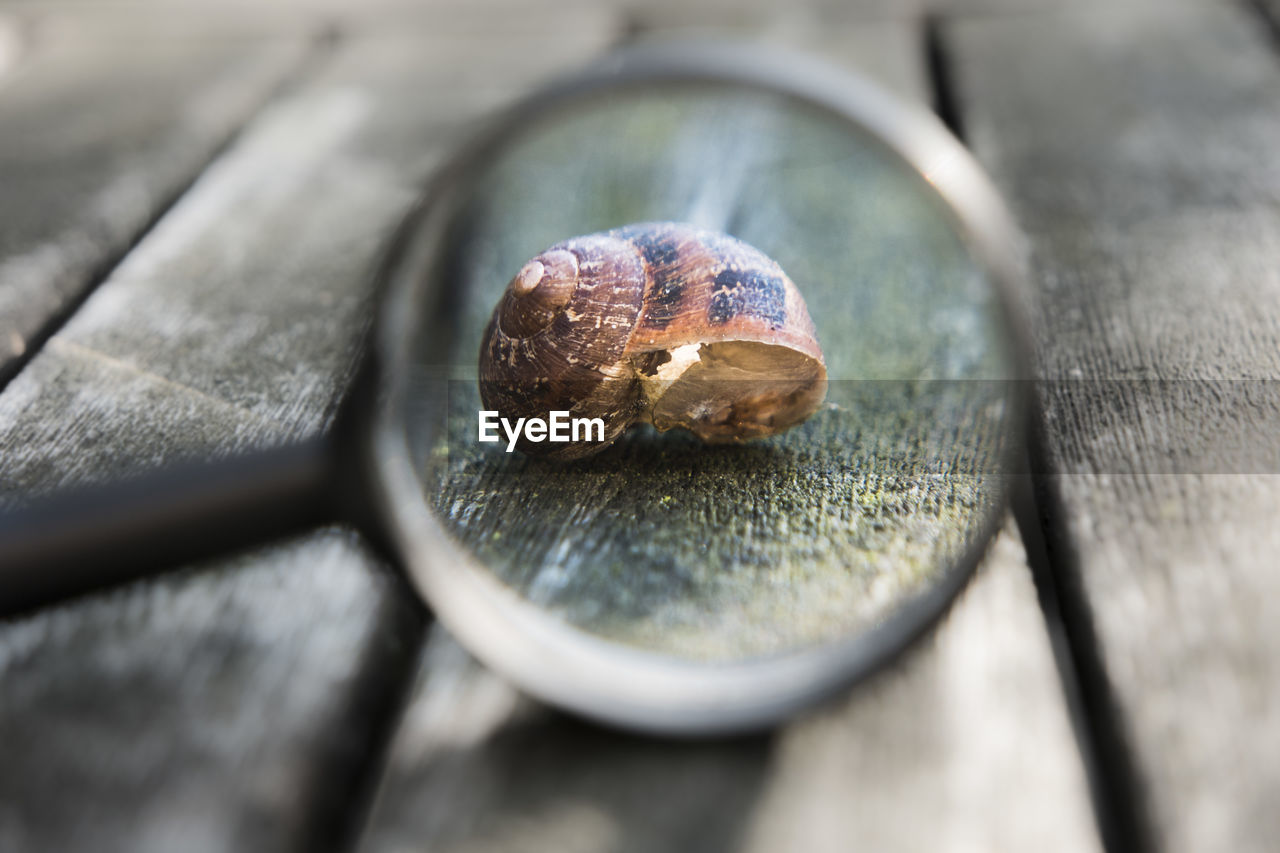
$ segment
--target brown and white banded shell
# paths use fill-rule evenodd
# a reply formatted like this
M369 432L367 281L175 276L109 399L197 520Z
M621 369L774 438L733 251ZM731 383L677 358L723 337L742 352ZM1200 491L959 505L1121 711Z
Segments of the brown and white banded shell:
M568 411L573 418L603 418L605 441L566 443L519 441L521 451L566 460L599 452L634 423L647 422L662 430L683 426L708 442L735 442L775 434L807 419L818 408L826 393L826 369L811 320L798 289L777 264L756 249L728 235L677 223L643 223L559 242L524 265L509 284L486 329L480 353L480 390L484 406L505 418L547 418L550 411Z

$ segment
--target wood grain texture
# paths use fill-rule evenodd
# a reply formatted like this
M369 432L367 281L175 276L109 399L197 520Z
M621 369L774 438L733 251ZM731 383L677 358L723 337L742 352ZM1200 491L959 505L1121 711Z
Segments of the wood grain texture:
M729 741L663 742L604 731L557 714L528 699L472 661L438 628L432 637L361 848L368 853L425 850L595 850L1096 849L1086 785L1022 545L1010 529L999 537L976 582L950 614L944 627L886 674L860 687L834 705L767 736ZM744 462L741 470L667 437L665 455L643 462L642 448L599 470L585 470L574 486L555 488L535 466L511 465L482 488L446 493L445 508L475 533L494 506L527 488L575 528L523 544L526 565L543 558L560 591L580 573L584 553L601 565L637 537L634 554L667 554L702 573L722 554L692 558L682 550L725 539L739 507L734 490L750 482L761 505L779 498L771 518L803 517L806 509L794 489L828 489L829 483L779 483L777 496L758 478L767 461ZM860 57L886 56L881 74L902 90L923 78L917 71L894 77L903 64L895 47L919 60L919 43L908 26L879 26L832 37ZM555 558L557 543L595 526L620 507L631 513L636 534L617 533ZM700 480L723 484L720 509L708 501L704 517L680 503ZM621 570L608 579L620 598L641 602L652 591ZM822 560L828 533L796 532L814 539L811 562ZM643 495L676 495L658 511L644 506ZM670 475L661 492L646 478L650 464L655 478ZM528 534L513 520L501 538ZM781 580L772 587L777 601L790 594ZM771 551L760 572L780 564ZM763 621L742 623L764 636ZM526 500L525 514L541 511ZM634 488L640 497L616 494Z
M1060 4L1055 0L809 0L797 3L778 3L767 0L614 0L636 32L767 35L769 41L790 41L806 33L816 40L804 46L812 50L821 50L823 41L833 33L886 22L918 22L929 16L951 19L974 16L1052 13ZM1074 0L1073 7L1085 13L1105 17L1108 11L1118 6L1150 5L1154 0ZM1215 3L1223 0L1163 0L1177 5ZM874 54L877 49L875 45L865 45Z
M180 456L221 453L322 430L346 384L371 304L369 265L442 145L471 117L524 87L537 74L592 51L608 33L584 24L584 38L552 56L525 57L505 43L408 38L352 45L303 87L263 112L0 396L0 491L11 500L73 481L101 480ZM137 584L0 625L0 736L6 745L0 780L0 850L327 850L343 845L385 722L417 645L420 607L347 530L327 530L151 583Z
M1004 850L1087 851L1100 849L1082 772L1022 543L1011 518L990 550L978 575L935 632L891 669L833 706L784 730L774 755L768 784L751 828L749 851L804 850Z
M23 40L6 75L0 76L0 217L0 384L9 377L14 363L128 246L303 58L304 39L204 39L190 27L171 30L164 39L105 34L95 27L38 18L26 25Z
M304 87L260 115L123 262L0 398L0 497L12 497L74 481L97 480L180 456L221 454L325 431L348 382L373 311L371 269L383 245L443 149L478 116L540 77L590 55L613 33L598 16L561 33L564 48L553 55L515 51L510 41L397 36L356 41L342 51Z
M193 851L330 849L344 832L377 731L370 721L385 718L402 688L397 678L416 648L419 615L397 584L350 532L336 527L101 596L70 603L0 626L0 738L6 746L0 786L0 847L6 850Z
M544 30L549 21L562 22L577 19L599 19L602 13L616 20L620 4L595 2L591 0L485 0L481 4L467 0L370 0L355 4L338 0L277 0L267 4L252 0L188 0L176 4L168 0L0 0L0 12L19 18L52 13L116 30L148 32L169 27L178 22L197 23L205 32L213 35L259 33L303 33L320 29L336 29L348 35L405 32L441 34L452 32L471 39L483 31L510 36Z
M601 729L536 704L470 658L440 627L432 630L406 714L395 737L379 797L358 849L366 853L377 851L568 851L727 850L743 831L759 795L772 750L771 737L704 743L652 740Z
M747 44L759 43L769 48L799 51L868 78L899 96L919 100L928 98L927 70L919 58L921 34L907 26L875 22L880 17L855 4L840 7L850 19L833 25L831 19L813 4L729 4L723 7L714 3L639 3L625 6L634 40L639 41L685 38L739 39Z
M995 544L977 578L939 629L891 669L832 704L766 736L725 741L663 742L601 730L538 706L471 660L439 629L433 630L407 714L393 742L389 766L361 847L362 853L408 853L412 851L658 851L1010 850L1083 851L1097 849L1085 787L1021 543L1011 526Z
M1280 178L1280 64L1257 18L1232 5L1162 6L1098 16L1079 14L963 22L950 33L970 140L1003 187L1030 237L1042 304L1036 336L1043 375L1058 381L1044 385L1048 481L1060 512L1048 520L1058 538L1057 566L1096 636L1097 648L1081 650L1099 662L1117 727L1131 746L1154 841L1169 851L1272 849L1280 829L1274 794L1280 787L1280 737L1274 724L1280 704L1280 585L1276 573L1280 480L1275 462L1280 422L1275 380L1280 372ZM1262 393L1238 393L1248 378Z

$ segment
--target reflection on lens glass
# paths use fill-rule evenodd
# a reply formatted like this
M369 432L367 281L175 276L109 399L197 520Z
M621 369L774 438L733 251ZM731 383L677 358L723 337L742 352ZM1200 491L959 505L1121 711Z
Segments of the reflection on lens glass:
M428 339L448 342L447 387L410 417L424 493L447 530L508 588L562 622L627 646L700 661L741 661L849 637L876 624L940 577L974 545L1000 511L1009 410L1010 347L996 290L966 247L953 215L931 186L880 143L830 114L778 95L722 86L629 89L553 111L517 131L481 177L457 216L440 287L447 289L447 310L432 319ZM637 427L599 455L568 464L532 459L477 439L477 357L484 326L507 283L529 258L569 237L656 219L683 222L736 235L776 260L801 290L815 324L831 378L825 403L808 421L783 434L737 446L707 446L688 434Z

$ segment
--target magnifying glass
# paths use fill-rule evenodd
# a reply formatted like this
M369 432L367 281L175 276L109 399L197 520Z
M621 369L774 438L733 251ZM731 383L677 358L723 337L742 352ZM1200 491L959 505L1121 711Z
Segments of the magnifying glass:
M325 520L346 518L385 546L440 621L480 660L544 701L611 724L667 734L722 733L766 726L875 670L929 626L961 589L1003 519L1024 431L1020 382L1027 365L1014 234L993 189L961 145L931 115L899 103L865 82L796 56L735 44L650 44L620 52L506 111L443 168L393 241L378 274L382 306L365 366L330 438L71 495L0 518L0 605L8 614ZM565 238L650 221L677 221L738 236L778 262L802 291L826 356L827 402L807 423L779 436L725 448L637 427L603 453L570 464L534 459L477 440L477 355L484 326L506 284L527 259Z

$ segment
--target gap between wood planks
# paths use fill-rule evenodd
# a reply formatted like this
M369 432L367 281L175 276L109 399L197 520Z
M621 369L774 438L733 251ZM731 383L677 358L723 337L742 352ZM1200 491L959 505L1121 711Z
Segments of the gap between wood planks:
M1280 60L1280 0L1241 0L1247 12L1257 16L1270 37L1276 49L1277 56Z
M1053 536L1050 519L1064 510L1053 505L1051 491L1041 488L1033 472L1045 471L1038 399L1032 393L1026 471L1011 496L1012 507L1026 553L1075 736L1087 776L1094 813L1104 848L1115 853L1139 853L1153 849L1150 832L1144 820L1136 771L1115 720L1113 701L1096 650L1097 646L1083 597L1065 588L1067 561L1074 558L1064 542ZM929 12L923 20L924 52L935 112L959 140L967 142L962 109L955 91L943 15Z
M311 76L312 72L332 55L341 40L341 33L334 26L322 26L308 39L303 55L295 67L284 75L280 82L270 89L256 111L246 115L237 127L214 145L203 165L197 169L169 195L160 200L143 226L115 252L104 257L88 276L86 282L77 293L49 317L41 327L25 341L22 353L0 368L0 394L43 349L45 345L76 313L102 284L107 281L120 264L169 212L201 177L210 164L214 163L236 143L257 114L279 98L289 93ZM27 28L19 28L19 48L14 64L20 64L24 58L23 43Z

